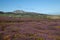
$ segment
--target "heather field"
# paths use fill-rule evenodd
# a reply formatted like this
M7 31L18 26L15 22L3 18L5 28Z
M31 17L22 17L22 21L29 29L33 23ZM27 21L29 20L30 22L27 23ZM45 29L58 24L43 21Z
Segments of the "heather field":
M41 19L37 18L26 18L12 17L4 16L0 16L0 40L60 40L60 19L47 19L39 18Z
M60 40L60 0L0 0L0 40Z

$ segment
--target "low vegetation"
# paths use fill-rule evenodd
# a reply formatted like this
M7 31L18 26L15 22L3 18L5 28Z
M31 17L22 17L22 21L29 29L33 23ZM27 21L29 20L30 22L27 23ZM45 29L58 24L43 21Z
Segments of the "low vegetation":
M54 17L50 15L46 15L46 14L33 13L33 12L23 12L23 11L21 13L18 12L17 14L16 12L0 12L0 40L60 40L60 19L55 16ZM60 17L59 15L58 17ZM55 17L55 18L54 18ZM56 18L56 19L55 18Z

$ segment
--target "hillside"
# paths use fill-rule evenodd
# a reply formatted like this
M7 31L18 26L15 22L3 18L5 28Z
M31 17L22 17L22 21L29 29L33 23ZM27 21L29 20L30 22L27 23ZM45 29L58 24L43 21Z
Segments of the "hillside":
M60 40L60 19L59 18L57 19L56 17L58 16L54 15L50 15L37 13L31 12L20 12L22 13L18 12L19 13L13 12L0 12L0 40ZM51 18L54 16L55 18ZM58 17L60 17L59 15Z
M41 16L46 14L42 14L33 12L23 12L19 11L21 12L0 12L0 16L12 16L13 14L14 17L17 16L15 17L20 16L18 17L25 16Z
M47 19L45 18L50 19L60 19L60 15L51 15L39 13L31 12L27 12L20 10L15 10L17 11L9 12L4 12L0 11L0 16L5 16L12 17L16 17L25 18L23 17L30 18L43 18Z

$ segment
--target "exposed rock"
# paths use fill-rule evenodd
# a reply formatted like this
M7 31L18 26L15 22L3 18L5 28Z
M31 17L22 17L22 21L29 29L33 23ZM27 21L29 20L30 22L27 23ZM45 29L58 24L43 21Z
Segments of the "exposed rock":
M16 10L12 12L16 13L24 13L24 11L22 10Z

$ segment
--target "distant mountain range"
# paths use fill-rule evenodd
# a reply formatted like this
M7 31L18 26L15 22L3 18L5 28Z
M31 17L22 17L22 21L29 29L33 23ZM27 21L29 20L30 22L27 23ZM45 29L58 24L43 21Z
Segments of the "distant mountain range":
M0 11L0 16L4 16L17 17L25 17L38 18L43 18L56 19L60 19L60 15L51 15L39 13L32 12L28 12L21 10L16 10L12 12L4 12Z

